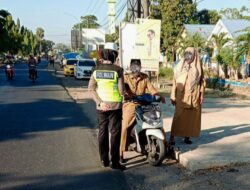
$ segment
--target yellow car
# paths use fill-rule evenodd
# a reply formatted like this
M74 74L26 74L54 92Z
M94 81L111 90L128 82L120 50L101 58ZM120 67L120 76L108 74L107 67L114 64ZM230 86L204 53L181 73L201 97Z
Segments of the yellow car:
M78 60L76 59L67 59L65 64L64 67L64 75L67 76L74 76L74 68Z

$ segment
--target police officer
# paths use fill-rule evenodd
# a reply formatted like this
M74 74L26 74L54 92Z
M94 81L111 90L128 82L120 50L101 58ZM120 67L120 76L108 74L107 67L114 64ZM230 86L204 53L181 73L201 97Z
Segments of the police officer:
M118 54L117 48L115 43L106 43L103 50L100 53L100 63L93 69L93 73L89 82L88 88L91 93L93 98L96 103L97 110L97 114L99 129L98 139L99 143L99 152L102 166L105 167L109 166L114 169L118 169L123 170L127 168L119 163L119 152L121 131L122 111L122 107L123 81L123 69L115 64ZM110 141L110 149L109 146L109 125L110 127L111 138ZM110 150L110 160L109 157L109 148Z

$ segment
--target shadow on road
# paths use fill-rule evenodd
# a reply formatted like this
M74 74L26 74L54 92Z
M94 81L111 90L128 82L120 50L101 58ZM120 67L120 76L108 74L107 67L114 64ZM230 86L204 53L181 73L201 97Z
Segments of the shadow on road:
M21 190L34 189L38 190L43 189L43 190L48 189L59 190L101 190L99 189L106 190L130 190L129 186L126 181L124 174L122 172L116 171L110 169L106 169L102 172L93 172L88 174L70 175L53 175L29 177L30 176L20 177L14 177L14 174L2 175L0 173L0 183L3 182L6 184L9 184L8 187L4 188L6 190Z
M64 101L48 99L43 99L43 100L32 102L26 103L6 104L3 102L1 102L1 117L6 119L1 119L0 128L0 141L3 141L12 139L16 139L31 138L33 135L25 135L33 132L52 131L73 127L90 128L95 128L95 121L91 121L89 117L84 114L84 112L89 112L90 110L95 108L92 102L79 104L69 101Z

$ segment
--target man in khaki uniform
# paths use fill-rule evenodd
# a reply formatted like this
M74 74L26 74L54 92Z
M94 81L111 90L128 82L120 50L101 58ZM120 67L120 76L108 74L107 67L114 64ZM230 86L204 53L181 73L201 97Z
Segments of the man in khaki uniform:
M157 91L152 84L151 84L147 75L141 72L141 64L140 60L136 59L135 59L131 61L130 67L131 73L127 74L124 75L125 90L124 97L125 101L123 104L123 110L122 131L121 135L120 154L120 162L124 162L123 155L123 153L126 149L127 136L127 132L128 128L132 126L135 121L135 107L140 104L138 103L128 101L133 97L145 94L148 90L151 95L155 95L158 93Z

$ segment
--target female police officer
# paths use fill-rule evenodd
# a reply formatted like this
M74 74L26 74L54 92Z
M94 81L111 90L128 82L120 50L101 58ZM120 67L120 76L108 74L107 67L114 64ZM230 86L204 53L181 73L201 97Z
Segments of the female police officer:
M122 107L123 81L123 69L115 64L114 64L118 55L116 44L112 43L106 43L104 49L100 53L101 62L93 69L93 73L89 82L88 90L92 93L93 98L96 103L97 107L97 114L99 129L98 139L99 143L99 151L101 162L103 167L109 166L114 169L118 169L123 170L127 168L119 163L119 152L121 131L122 111ZM109 160L109 132L108 127L111 126L110 153L111 157Z

